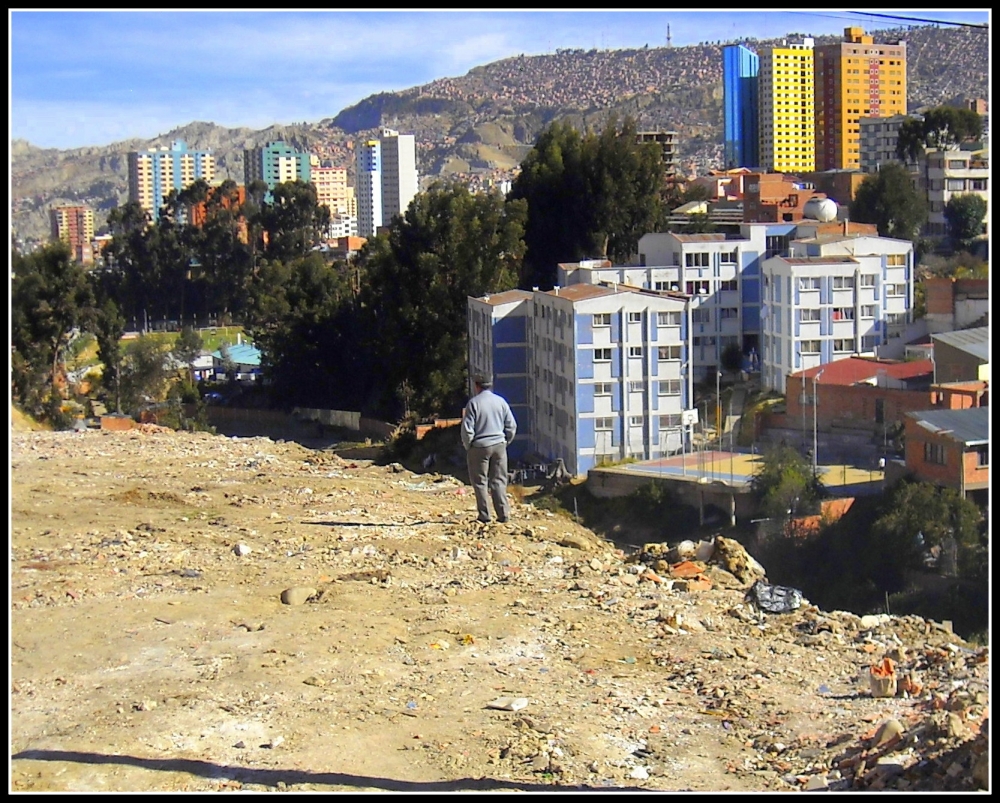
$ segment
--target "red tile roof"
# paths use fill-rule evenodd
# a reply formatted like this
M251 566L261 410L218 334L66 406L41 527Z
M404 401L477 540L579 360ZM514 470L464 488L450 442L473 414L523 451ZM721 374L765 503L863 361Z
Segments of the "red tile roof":
M889 362L863 358L851 357L826 363L816 367L797 372L793 375L804 375L806 379L810 379L820 371L824 372L819 381L824 384L851 385L871 378L884 371L886 375L897 380L908 379L926 375L933 375L933 360L919 360L900 362Z

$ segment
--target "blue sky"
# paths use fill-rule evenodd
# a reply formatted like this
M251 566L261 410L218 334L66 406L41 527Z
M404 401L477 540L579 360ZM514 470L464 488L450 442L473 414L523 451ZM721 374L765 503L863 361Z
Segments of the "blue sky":
M464 75L472 67L521 53L536 55L562 48L628 48L665 46L668 24L674 46L747 37L772 38L792 33L819 34L840 33L846 25L859 24L867 30L894 26L894 21L845 11L790 12L560 11L253 12L239 11L90 12L10 10L10 136L42 147L69 148L105 144L133 137L151 138L194 120L254 128L327 118L375 93L405 89L444 77ZM943 20L987 23L989 11L881 11L877 12Z

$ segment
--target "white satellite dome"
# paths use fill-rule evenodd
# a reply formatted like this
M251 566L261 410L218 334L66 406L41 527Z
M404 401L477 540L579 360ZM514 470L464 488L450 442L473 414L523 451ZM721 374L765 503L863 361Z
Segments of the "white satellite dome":
M808 200L804 206L803 211L803 215L808 218L822 222L829 222L833 221L837 218L838 204L832 199L825 197L813 197Z

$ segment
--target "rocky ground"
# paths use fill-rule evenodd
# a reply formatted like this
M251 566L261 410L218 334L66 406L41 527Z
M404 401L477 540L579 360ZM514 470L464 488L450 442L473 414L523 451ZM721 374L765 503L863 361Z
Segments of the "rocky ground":
M569 519L519 501L508 524L478 525L469 488L452 478L285 442L143 428L129 432L11 432L11 790L20 791L364 790L369 791L631 789L717 791L852 789L969 790L988 787L989 648L973 648L940 624L912 617L860 616L818 610L805 600L791 613L764 613L747 593L760 571L733 541L650 547L629 556ZM887 657L895 663L896 696L872 697L869 669Z

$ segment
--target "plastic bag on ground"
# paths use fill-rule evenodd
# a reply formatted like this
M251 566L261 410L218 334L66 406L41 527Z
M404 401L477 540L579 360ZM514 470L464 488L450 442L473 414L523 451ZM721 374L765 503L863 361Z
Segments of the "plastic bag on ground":
M802 600L802 593L797 589L785 586L777 586L768 584L759 579L751 588L748 594L751 600L760 610L770 613L783 613L792 611L800 607Z

